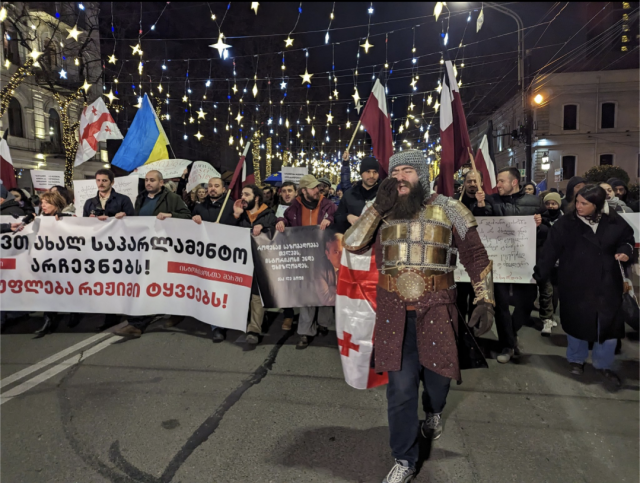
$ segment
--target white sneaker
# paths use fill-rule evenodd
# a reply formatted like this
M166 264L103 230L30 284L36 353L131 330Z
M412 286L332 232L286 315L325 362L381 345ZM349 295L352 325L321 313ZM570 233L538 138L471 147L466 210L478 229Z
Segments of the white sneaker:
M414 479L415 473L415 469L407 466L405 461L396 460L396 464L394 466L381 483L407 483Z
M553 327L557 326L557 323L550 319L547 319L543 320L543 328L541 331L541 335L544 336L548 337L551 335Z

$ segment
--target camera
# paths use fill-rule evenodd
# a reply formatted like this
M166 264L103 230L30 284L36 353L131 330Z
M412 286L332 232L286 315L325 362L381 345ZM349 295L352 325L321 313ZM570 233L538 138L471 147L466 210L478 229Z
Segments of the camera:
M91 210L90 214L95 216L97 217L101 216L105 216L106 214L104 209L93 209L95 210Z

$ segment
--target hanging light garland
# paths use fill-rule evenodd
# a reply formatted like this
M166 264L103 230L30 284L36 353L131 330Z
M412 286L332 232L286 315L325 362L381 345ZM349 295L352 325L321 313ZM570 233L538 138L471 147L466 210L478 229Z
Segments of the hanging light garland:
M269 178L271 176L272 164L272 139L270 136L266 141L266 163L265 178Z
M37 58L32 56L27 60L23 66L19 67L15 73L11 77L9 81L0 91L0 117L2 117L8 107L14 93L17 88L26 78L28 76L34 74L30 70Z
M60 108L60 115L62 123L63 133L62 141L65 153L65 169L64 173L65 185L69 187L72 185L74 165L78 144L78 140L76 135L80 122L78 121L71 123L70 121L69 108L71 104L83 94L83 87L80 87L74 94L68 97L63 97L57 92L52 93ZM84 105L87 105L85 101Z
M257 186L261 186L260 165L260 136L259 132L256 132L253 137L252 140L253 145L252 150L253 159L254 175L255 183Z

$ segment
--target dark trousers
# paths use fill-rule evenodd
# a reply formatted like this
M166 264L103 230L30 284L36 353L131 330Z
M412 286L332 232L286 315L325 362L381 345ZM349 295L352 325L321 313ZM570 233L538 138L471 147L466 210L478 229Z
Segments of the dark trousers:
M495 283L494 287L496 303L495 314L495 319L499 340L503 348L515 349L517 342L517 332L524 324L529 322L530 317L537 294L537 285L533 284L517 284ZM509 309L510 303L510 287L512 287L513 295L514 312L511 314Z
M418 401L420 382L422 378L424 387L423 400L423 410L428 413L441 413L444 408L449 390L450 379L435 373L420 364L417 344L415 312L410 312L407 317L402 353L402 363L401 370L388 372L389 382L387 387L388 417L390 436L390 444L394 458L407 461L410 467L415 467L419 453L418 439L419 433Z
M467 320L467 316L470 318L472 313L476 306L472 303L475 297L475 292L471 283L466 283L462 282L456 284L457 288L457 299L456 304L461 315L464 320Z
M293 308L284 308L283 310L283 314L284 318L293 318L295 314Z

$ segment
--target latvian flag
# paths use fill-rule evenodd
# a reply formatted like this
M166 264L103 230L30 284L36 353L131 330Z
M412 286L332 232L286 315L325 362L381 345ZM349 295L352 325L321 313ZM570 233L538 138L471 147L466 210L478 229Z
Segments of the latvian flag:
M4 132L4 137L0 139L0 165L1 169L0 174L0 179L8 191L17 187L13 163L10 153L9 147L6 139L8 131L8 129Z
M373 342L376 313L376 288L378 280L378 273L375 262L375 257L371 250L360 255L343 250L339 275L335 308L336 312L336 330L345 380L351 386L357 389L367 389L388 383L387 373L376 374L373 368Z

